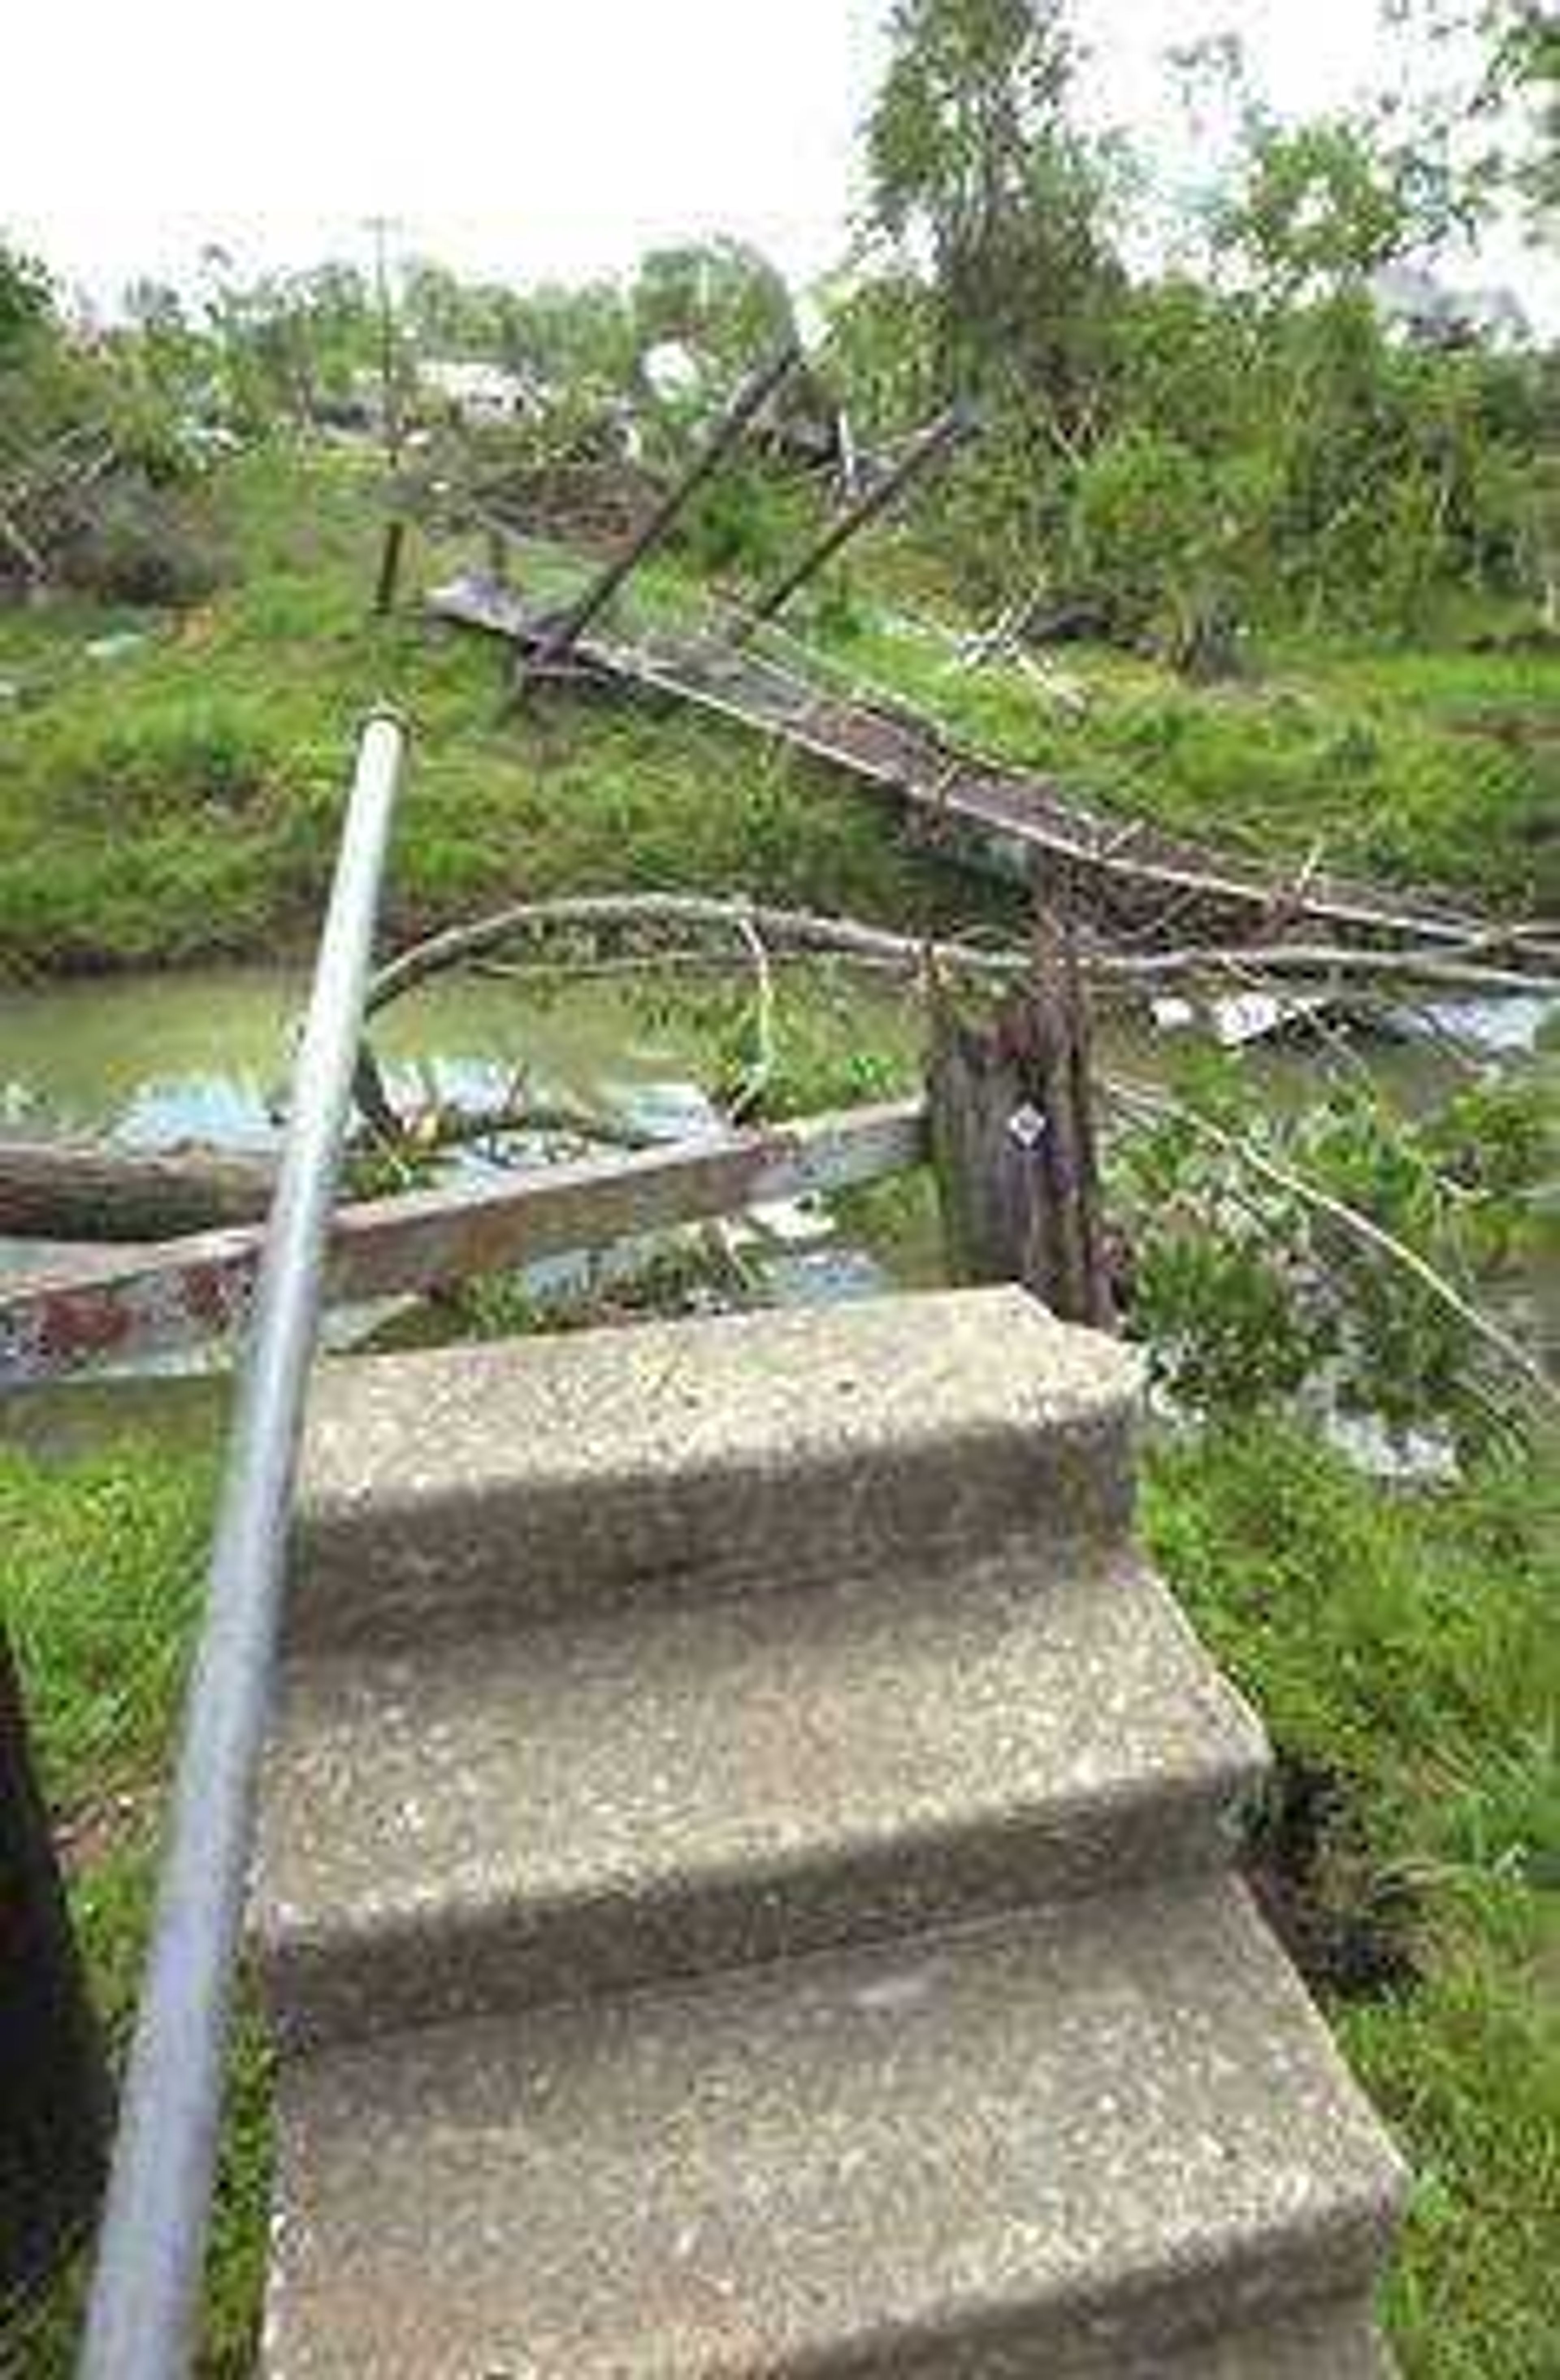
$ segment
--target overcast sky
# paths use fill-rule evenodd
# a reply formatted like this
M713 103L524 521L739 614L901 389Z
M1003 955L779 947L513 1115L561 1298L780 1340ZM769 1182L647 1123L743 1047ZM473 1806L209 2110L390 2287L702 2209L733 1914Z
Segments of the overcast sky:
M0 226L103 300L139 272L189 278L203 243L215 238L245 264L297 264L368 251L365 218L381 212L395 220L397 247L519 281L625 269L647 245L724 230L756 242L802 282L839 261L853 201L855 139L880 67L888 0L452 0L405 14L379 0L272 0L240 8L202 0L91 0L6 10ZM1373 0L1078 0L1074 16L1094 51L1092 105L1163 148L1176 137L1162 59L1167 45L1237 22L1264 85L1297 112L1341 102L1383 66ZM1517 279L1548 318L1560 312L1560 279L1506 240L1467 274Z

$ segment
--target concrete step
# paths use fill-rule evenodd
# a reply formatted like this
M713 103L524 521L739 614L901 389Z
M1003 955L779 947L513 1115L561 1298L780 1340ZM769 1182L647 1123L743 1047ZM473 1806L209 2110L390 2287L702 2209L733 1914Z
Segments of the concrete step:
M1156 2349L1124 2362L1116 2357L1080 2369L1078 2380L1392 2380L1396 2369L1368 2303L1357 2299L1299 2308L1264 2323L1167 2353ZM1046 2380L1040 2368L1031 2363L1026 2371L1020 2367L1021 2380Z
M255 1923L273 2008L291 2038L337 2037L482 2009L608 1990L933 1925L1227 1858L1233 1812L1262 1775L1265 1751L1257 1725L1213 1670L1160 1584L1126 1552L1053 1573L1044 1558L1017 1547L946 1570L913 1568L686 1607L665 1605L546 1623L426 1652L313 1656L291 1674L269 1780Z
M1298 1984L1235 1883L1218 1876L1055 1906L1034 1917L801 1961L704 1985L427 2028L290 2061L283 2071L268 2368L274 2380L497 2374L529 2380L1031 2380L1037 2374L1171 2372L1246 2380L1214 2341L1257 2338L1309 2306L1362 2303L1386 2244L1399 2171Z
M906 1551L925 1561L962 1555L1023 1531L1038 1544L1120 1537L1129 1524L1137 1358L1115 1342L1058 1324L1020 1290L993 1288L554 1338L325 1365L311 1409L289 1626L293 1646L427 1641L429 1632L660 1597L672 1599L886 1566Z

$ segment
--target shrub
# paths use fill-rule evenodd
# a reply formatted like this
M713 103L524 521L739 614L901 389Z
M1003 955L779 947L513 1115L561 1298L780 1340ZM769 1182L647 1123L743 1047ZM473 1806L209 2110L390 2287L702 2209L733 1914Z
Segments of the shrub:
M107 602L186 609L208 598L222 582L224 572L216 545L187 501L139 473L115 480L82 505L63 546L60 573L67 585Z

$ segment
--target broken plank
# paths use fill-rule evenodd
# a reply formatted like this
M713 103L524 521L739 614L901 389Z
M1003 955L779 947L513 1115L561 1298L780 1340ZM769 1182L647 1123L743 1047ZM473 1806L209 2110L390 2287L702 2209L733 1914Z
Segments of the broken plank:
M560 1165L486 1186L437 1189L360 1203L339 1210L332 1235L324 1295L329 1306L424 1293L455 1281L780 1200L835 1190L914 1166L925 1157L925 1115L919 1101L906 1099L647 1150L622 1159ZM35 1384L105 1361L118 1362L233 1331L247 1317L264 1233L245 1228L198 1234L91 1264L31 1274L0 1287L0 1389Z

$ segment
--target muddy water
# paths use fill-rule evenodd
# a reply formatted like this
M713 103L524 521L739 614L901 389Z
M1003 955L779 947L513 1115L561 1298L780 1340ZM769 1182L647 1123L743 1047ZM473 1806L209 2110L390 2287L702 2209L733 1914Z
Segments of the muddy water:
M290 1038L308 986L296 970L251 966L120 978L0 993L0 1133L9 1136L81 1135L145 1148L196 1142L257 1152L275 1146ZM654 1005L618 984L576 984L544 999L534 986L472 975L449 978L398 1003L378 1023L373 1039L393 1090L403 1100L481 1105L512 1096L522 1076L531 1096L598 1106L669 1135L712 1120L698 1077L709 1070L710 1048L682 999ZM937 1277L938 1260L929 1211L919 1228L899 1229L891 1244L862 1245L833 1227L828 1215L781 1217L792 1235L756 1253L768 1293L785 1300L830 1298ZM0 1401L0 1436L94 1437L133 1410L138 1421L177 1429L207 1427L224 1391L214 1382L140 1378ZM913 1062L923 1034L919 1014L897 991L852 978L845 990L787 976L780 1021L807 1014L810 1047L821 1026L835 1051L848 1051L853 1038ZM1409 1105L1445 1092L1467 1069L1469 1059L1423 1041L1373 1046L1372 1066ZM1347 1052L1270 1048L1253 1059L1270 1099L1286 1106L1314 1097L1320 1069L1359 1062ZM1103 1029L1101 1061L1144 1078L1165 1072L1179 1038L1137 1024ZM1445 1019L1487 1057L1530 1039L1536 1019L1519 1004ZM37 1264L46 1250L0 1239L0 1268Z
M197 1141L248 1151L272 1148L306 977L292 969L248 966L135 975L0 991L0 1134L48 1137L78 1134L150 1148ZM645 1002L612 985L582 983L548 997L508 980L469 974L442 979L395 1004L374 1026L374 1044L404 1096L474 1104L502 1097L522 1070L536 1090L622 1111L653 1127L708 1112L696 1076L709 1065L708 1043L675 1004L649 1022ZM1446 1028L1467 1038L1463 1061L1424 1041L1372 1045L1372 1069L1411 1105L1446 1090L1477 1055L1516 1054L1530 1045L1541 1011L1536 1002L1443 1009ZM857 978L850 980L849 1007L864 1042L913 1059L922 1041L919 1016L898 993ZM1101 1030L1102 1057L1146 1076L1164 1074L1178 1037L1119 1023ZM1314 1095L1320 1060L1312 1050L1271 1047L1253 1061L1269 1095L1287 1105ZM781 1011L824 998L789 983ZM836 1047L849 1046L849 1027L831 1036Z
M145 1148L198 1140L236 1148L264 1149L276 1140L276 1111L286 1084L288 1042L308 989L306 978L290 970L245 967L90 981L0 994L0 1123L7 1132L84 1133ZM473 1103L499 1098L523 1066L544 1090L605 1104L649 1118L698 1098L693 1079L695 1036L645 1025L627 997L589 986L548 1003L524 997L508 982L471 976L439 983L390 1009L375 1029L374 1044L405 1095Z
M0 992L0 1134L9 1137L85 1136L149 1150L195 1142L255 1154L276 1147L292 1038L308 986L301 971L249 966L128 977ZM374 1029L374 1047L397 1103L484 1106L513 1099L522 1079L531 1099L591 1106L671 1137L717 1121L698 1078L710 1071L710 1047L684 1002L653 1004L618 986L587 984L551 993L471 974L436 983L389 1010ZM67 1447L112 1432L127 1419L186 1435L212 1427L226 1393L224 1380L189 1381L183 1358L139 1366L132 1379L100 1379L0 1399L0 1439ZM774 1216L780 1237L744 1248L769 1294L789 1302L830 1299L926 1277L936 1267L935 1245L865 1248L837 1231L827 1213L797 1210ZM913 1049L914 1020L895 997L851 985L851 1014L874 1050ZM0 1269L27 1270L62 1253L44 1243L0 1240ZM538 1269L532 1284L542 1291L567 1288L585 1268L556 1262ZM333 1318L338 1342L362 1334L359 1320ZM848 1048L851 1031L837 1023L829 1041ZM455 1164L480 1173L484 1161L474 1153Z

